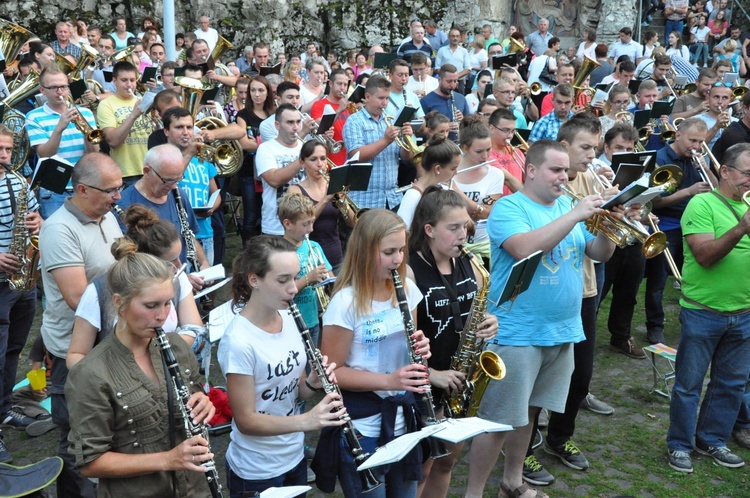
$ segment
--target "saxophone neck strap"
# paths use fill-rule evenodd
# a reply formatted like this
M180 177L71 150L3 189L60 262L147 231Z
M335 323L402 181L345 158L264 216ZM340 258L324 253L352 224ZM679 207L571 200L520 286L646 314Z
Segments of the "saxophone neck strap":
M11 174L9 170L6 169L5 174L5 180L8 192L11 209L11 215L14 217L17 209L16 201L16 197L14 192L12 188L11 177L10 179Z

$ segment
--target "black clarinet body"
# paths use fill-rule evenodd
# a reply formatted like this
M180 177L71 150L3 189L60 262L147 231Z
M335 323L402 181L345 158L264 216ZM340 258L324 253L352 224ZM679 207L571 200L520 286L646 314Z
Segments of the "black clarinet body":
M185 432L188 438L194 436L199 435L203 437L208 441L209 436L207 426L203 423L197 424L193 423L190 414L190 409L186 406L191 394L189 387L186 384L165 332L160 328L156 328L157 338L161 347L161 353L166 363L169 375L171 379L176 397L178 401L178 406L183 416ZM223 498L222 488L214 460L211 459L202 463L201 466L205 469L204 473L211 493L212 498Z
M289 302L289 310L301 335L306 353L312 367L320 380L326 394L335 393L339 399L343 399L341 392L337 384L330 381L323 363L323 357L320 351L313 342L312 336L295 302ZM347 421L342 429L353 458L357 466L361 465L370 455L364 452L356 435L352 421L348 414L343 414L338 419ZM363 494L373 490L382 484L374 475L370 469L358 472L361 482ZM334 411L338 411L342 408L338 408Z
M401 278L397 270L392 270L392 274L393 282L402 319L404 323L405 332L408 348L410 363L424 365L424 361L421 355L416 353L415 342L412 337L416 330ZM426 425L434 425L438 423L434 407L431 387L428 381L424 386L425 392L421 394L422 401L426 411L426 417L424 421ZM428 438L430 446L431 458L436 459L444 457L450 454L443 442L433 437Z
M179 188L175 188L173 192L177 209L180 225L181 234L185 245L186 253L186 258L192 267L192 271L199 271L200 269L197 259L197 253L195 245L195 236L190 226L188 216L182 200Z

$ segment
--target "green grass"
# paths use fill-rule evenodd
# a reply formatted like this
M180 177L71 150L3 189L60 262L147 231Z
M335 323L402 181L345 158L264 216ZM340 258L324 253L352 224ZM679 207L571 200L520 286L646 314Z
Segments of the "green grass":
M694 456L695 473L686 476L670 469L667 464L665 438L669 423L669 405L667 399L649 392L653 381L649 361L632 359L608 350L609 335L606 324L610 301L606 299L602 304L599 321L594 375L590 392L615 407L616 413L608 418L585 411L580 411L574 440L590 461L592 467L586 472L578 472L567 468L539 448L536 452L538 458L557 479L556 483L544 490L552 497L609 497L622 496L645 497L750 497L748 468L728 469L714 465L708 457ZM33 440L15 431L5 431L5 440L18 465L27 464L57 452L58 430ZM670 278L665 293L666 323L664 332L668 344L676 348L679 341L678 292L672 289ZM465 449L455 468L449 497L462 497L468 473L468 457ZM640 346L646 343L642 291L635 312L633 335ZM229 441L229 434L212 438L213 449L217 456L217 467L224 478L224 454ZM496 497L502 475L502 456L485 487L485 496ZM224 264L230 272L232 258L240 248L239 238L232 231L228 237L228 254ZM214 362L210 377L215 384L224 384L218 365ZM750 459L750 451L740 449L731 440L728 445L746 459ZM29 366L24 360L19 367L18 380L24 378ZM32 337L39 333L40 308L32 332ZM216 299L220 302L228 298L226 286ZM316 434L308 434L307 440L314 445ZM324 496L316 490L307 496ZM341 497L340 492L330 496Z

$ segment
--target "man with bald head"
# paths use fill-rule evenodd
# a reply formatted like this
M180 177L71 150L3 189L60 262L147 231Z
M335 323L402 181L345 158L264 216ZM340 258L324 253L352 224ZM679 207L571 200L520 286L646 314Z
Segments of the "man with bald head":
M72 175L73 195L65 200L63 206L46 220L39 234L42 274L46 298L46 307L42 320L41 333L52 362L49 393L52 403L53 421L61 428L59 454L64 463L62 472L57 480L57 497L95 497L94 485L75 468L75 459L68 451L68 434L70 429L64 391L68 371L65 361L70 344L77 306L86 287L95 278L107 272L115 260L110 251L111 244L123 234L111 209L120 198L122 184L122 173L116 162L107 155L94 152L86 154L78 161Z

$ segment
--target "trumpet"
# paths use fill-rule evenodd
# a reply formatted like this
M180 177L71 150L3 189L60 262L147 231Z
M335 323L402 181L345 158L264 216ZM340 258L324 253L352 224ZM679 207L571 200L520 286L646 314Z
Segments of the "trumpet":
M308 247L307 274L317 267L324 264L324 261L322 256L317 249L317 248L312 245L309 238L309 234L305 234L305 240ZM319 307L321 313L325 312L330 302L330 297L323 285L317 285L313 287L315 292Z
M74 104L70 95L66 99L63 95L58 96L61 102L65 102L68 108L74 110L75 114L72 120L75 126L91 144L98 144L102 142L104 137L101 129L93 128L83 116L78 108Z
M340 141L335 141L326 135L324 134L311 133L312 138L317 141L325 145L330 152L334 154L338 153L344 148L344 143ZM301 116L303 120L311 120L313 119L309 114L299 111Z
M327 173L329 171L337 166L331 159L326 156L327 169L328 170L324 172L320 171L324 174L324 177ZM298 141L299 142L303 145L304 145L304 141L303 139L299 137L299 135L295 133L295 136Z
M401 135L401 134L394 139L398 146L408 152L413 153L412 162L416 165L420 165L422 156L427 145L418 146L412 135ZM393 126L396 118L387 114L383 113L383 118L388 126Z
M666 236L663 232L647 233L628 221L624 221L607 210L602 210L602 214L597 214L587 219L584 224L589 232L596 235L601 233L618 247L623 248L637 241L643 244L642 254L648 259L652 258L663 252L666 247ZM582 200L583 196L575 193L564 183L558 187L575 202Z

